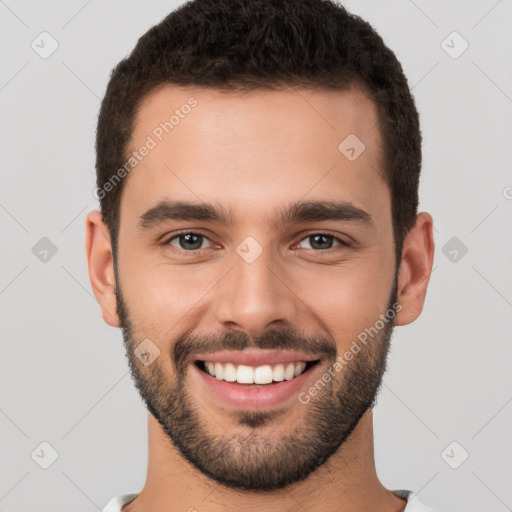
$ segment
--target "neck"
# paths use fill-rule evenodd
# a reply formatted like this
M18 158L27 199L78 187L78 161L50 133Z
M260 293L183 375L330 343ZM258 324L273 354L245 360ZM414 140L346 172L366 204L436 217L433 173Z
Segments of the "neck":
M164 512L173 512L178 510L219 512L229 510L244 510L248 512L269 512L277 510L294 510L298 507L313 512L329 510L340 512L360 512L368 510L378 510L382 512L402 512L407 503L385 488L378 479L375 468L374 457L372 413L370 409L363 416L350 436L330 459L303 481L292 484L283 489L262 493L226 488L204 475L188 463L175 448L152 415L148 414L149 457L146 484L135 500L123 507L122 512L141 512L145 510L158 510Z

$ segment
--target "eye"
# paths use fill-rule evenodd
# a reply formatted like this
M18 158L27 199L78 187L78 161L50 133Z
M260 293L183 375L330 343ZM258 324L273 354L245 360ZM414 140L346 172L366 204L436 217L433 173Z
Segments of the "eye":
M172 251L179 253L198 253L202 250L213 246L211 241L207 236L196 232L188 231L175 234L162 243L165 247L170 247ZM309 250L325 252L331 249L347 247L351 247L349 243L338 237L333 234L327 233L320 233L312 233L303 238L297 245L298 246L305 241L309 241L309 247L304 248ZM210 242L210 246L202 247L205 241Z
M198 233L190 232L182 232L184 233L179 233L173 236L164 243L164 245L169 245L183 251L188 252L197 252L198 249L202 249L202 245L205 240L210 240L206 236ZM178 245L173 244L174 241L176 240Z
M333 241L337 241L339 246L349 247L351 245L333 234L325 233L312 233L302 239L302 241L306 240L310 241L310 247L305 249L309 249L317 251L324 251L333 248Z

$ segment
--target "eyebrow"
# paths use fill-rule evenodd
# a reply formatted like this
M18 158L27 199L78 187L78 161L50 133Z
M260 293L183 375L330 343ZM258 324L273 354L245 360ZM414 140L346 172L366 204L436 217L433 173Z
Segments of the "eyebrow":
M287 207L278 209L273 223L273 227L309 222L324 221L348 221L373 226L373 220L370 214L349 202L339 201L311 201L293 203ZM139 228L143 230L151 229L170 220L214 222L229 225L233 224L233 215L231 210L227 210L221 206L205 203L191 203L179 201L162 201L148 210L139 217Z

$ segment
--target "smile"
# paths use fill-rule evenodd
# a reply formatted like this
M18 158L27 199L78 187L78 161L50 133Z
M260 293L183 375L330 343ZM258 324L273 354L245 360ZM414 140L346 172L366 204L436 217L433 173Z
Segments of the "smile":
M222 380L228 382L235 382L239 384L254 384L263 385L278 382L289 381L300 375L318 361L301 361L286 363L279 363L272 365L268 364L255 367L239 364L227 363L208 361L198 361L199 368L218 380Z
M272 408L286 403L291 404L291 400L306 386L320 366L320 360L309 355L296 352L262 350L250 350L242 351L226 351L210 354L200 355L190 362L192 378L197 381L200 387L204 390L200 395L208 394L223 407L227 405L236 409L257 410Z

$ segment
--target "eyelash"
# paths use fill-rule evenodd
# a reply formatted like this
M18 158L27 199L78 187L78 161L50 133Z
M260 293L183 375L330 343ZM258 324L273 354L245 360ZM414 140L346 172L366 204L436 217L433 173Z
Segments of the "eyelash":
M171 241L186 235L198 235L211 242L210 238L205 235L204 234L192 231L184 231L175 234L165 240L162 244L165 247L170 248L171 251L178 254L193 255L201 254L205 249L188 250L179 249L170 245ZM333 234L333 233L321 231L322 232L312 232L307 234L300 239L299 243L316 235L325 235L332 238L341 245L333 247L324 250L320 249L306 249L307 251L320 252L326 252L331 251L341 247L346 248L351 247L351 244Z

